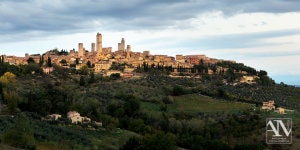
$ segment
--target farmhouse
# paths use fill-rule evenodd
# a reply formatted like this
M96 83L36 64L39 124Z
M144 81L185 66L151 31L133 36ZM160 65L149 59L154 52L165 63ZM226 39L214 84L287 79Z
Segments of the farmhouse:
M71 111L67 113L67 118L71 120L71 122L77 124L78 122L82 123L80 122L91 122L91 119L87 117L79 116L81 115L77 112L75 111Z
M54 120L57 120L62 117L61 116L60 114L50 114L52 115L48 115L47 117Z
M279 108L276 108L276 111L280 114L285 114L285 109L281 107L277 107Z
M275 104L274 100L269 100L271 101L263 102L263 104L261 108L263 110L274 110L275 108Z

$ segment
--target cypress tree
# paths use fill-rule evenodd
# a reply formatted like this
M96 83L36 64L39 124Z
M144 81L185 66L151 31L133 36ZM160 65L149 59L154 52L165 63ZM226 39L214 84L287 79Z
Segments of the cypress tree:
M52 64L50 56L49 58L48 56L47 67L52 67Z

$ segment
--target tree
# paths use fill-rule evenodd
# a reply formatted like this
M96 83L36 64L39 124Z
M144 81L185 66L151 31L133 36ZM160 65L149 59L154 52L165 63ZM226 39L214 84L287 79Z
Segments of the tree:
M51 58L49 56L47 62L47 67L52 67L52 65Z
M33 63L35 63L34 59L31 57L30 56L27 60L27 62L28 64Z
M176 144L169 136L161 133L157 134L155 134L148 137L146 136L144 140L144 149L147 150L173 150L177 149Z
M181 87L176 85L176 86L173 87L172 95L177 96L184 95L185 93L184 89Z
M79 63L79 58L76 58L75 62L77 66Z
M16 93L13 91L7 91L3 92L5 102L6 102L8 107L8 111L11 113L15 113L17 108L18 103L20 98L17 93Z
M95 81L95 76L92 70L90 73L89 83L94 83Z
M110 75L110 78L114 80L119 79L121 78L120 73L114 73Z
M4 84L2 85L7 85L11 83L15 83L16 81L16 75L10 72L5 72L4 75L3 74L0 78L0 83Z
M267 76L268 74L266 71L262 70L260 70L259 73L259 77Z
M93 67L90 61L88 61L87 64L88 68L93 68Z
M40 55L40 60L39 64L40 66L43 65L44 61L44 53L41 57Z
M79 82L80 86L85 86L85 81L84 76L80 76L80 81Z
M231 68L230 67L226 73L227 78L228 82L232 82L236 79L234 71L235 70Z
M3 89L2 83L0 81L0 92L1 98L0 96L1 100L4 100Z
M143 133L145 129L145 125L143 120L141 119L132 119L129 124L129 130L139 133Z
M41 74L43 73L43 71L39 65L40 64L33 63L29 63L31 64L23 65L18 66L21 68L22 72L22 74L30 74L34 73Z
M67 61L64 59L63 59L59 62L64 66L66 66L67 65Z
M142 145L141 141L142 140L136 137L132 137L119 149L122 150L135 150L140 149L141 145Z
M140 104L138 100L132 95L128 95L125 97L125 101L126 101L124 105L125 113L128 116L132 116L136 114L140 109Z
M89 73L89 69L87 65L83 65L77 72L82 75L87 75Z

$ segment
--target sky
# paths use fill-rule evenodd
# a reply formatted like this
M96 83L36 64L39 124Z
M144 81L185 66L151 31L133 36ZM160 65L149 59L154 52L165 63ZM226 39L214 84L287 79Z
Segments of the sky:
M209 57L236 61L260 70L266 70L271 77L278 83L282 82L293 85L300 85L300 1L296 0L180 0L82 0L0 0L0 54L22 56L26 53L32 54L43 53L54 48L70 50L78 47L78 43L82 42L87 50L90 50L91 43L96 41L96 32L102 33L103 47L112 47L114 51L123 36L126 44L130 44L133 51L139 51L150 50L151 54L165 54L173 56L177 54L204 54Z

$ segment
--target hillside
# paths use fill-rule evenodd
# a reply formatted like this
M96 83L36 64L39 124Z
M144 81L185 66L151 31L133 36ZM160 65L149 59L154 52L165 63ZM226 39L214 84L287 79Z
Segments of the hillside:
M22 148L35 149L120 149L131 149L138 147L145 149L152 149L156 147L160 149L166 148L170 149L179 147L189 149L242 149L249 148L254 149L275 148L265 144L265 117L284 117L272 111L268 112L259 110L263 101L274 100L276 105L297 111L287 113L283 116L294 118L292 126L296 127L300 125L299 115L300 95L300 89L283 84L275 84L273 80L267 76L267 72L261 71L239 64L226 62L217 64L217 66L193 66L204 72L190 74L182 73L171 76L169 71L159 67L137 68L133 78L122 78L116 74L105 76L100 74L77 72L57 66L51 74L44 74L37 65L33 64L18 66L0 64L1 85L0 90L1 98L1 130L2 144ZM72 124L67 117L68 111L76 111L94 121L102 122L102 126L98 126L93 123L86 123ZM25 120L25 125L28 129L22 138L28 139L23 143L15 143L16 138L13 133L18 130L20 119ZM211 69L215 67L229 68L227 71L211 74L205 73L205 69ZM239 82L244 75L259 76L253 83ZM62 118L56 121L45 120L46 116L53 113L61 114ZM293 128L293 141L299 141L300 133L297 128ZM284 149L295 148L294 145L280 147ZM165 144L160 145L161 141Z

